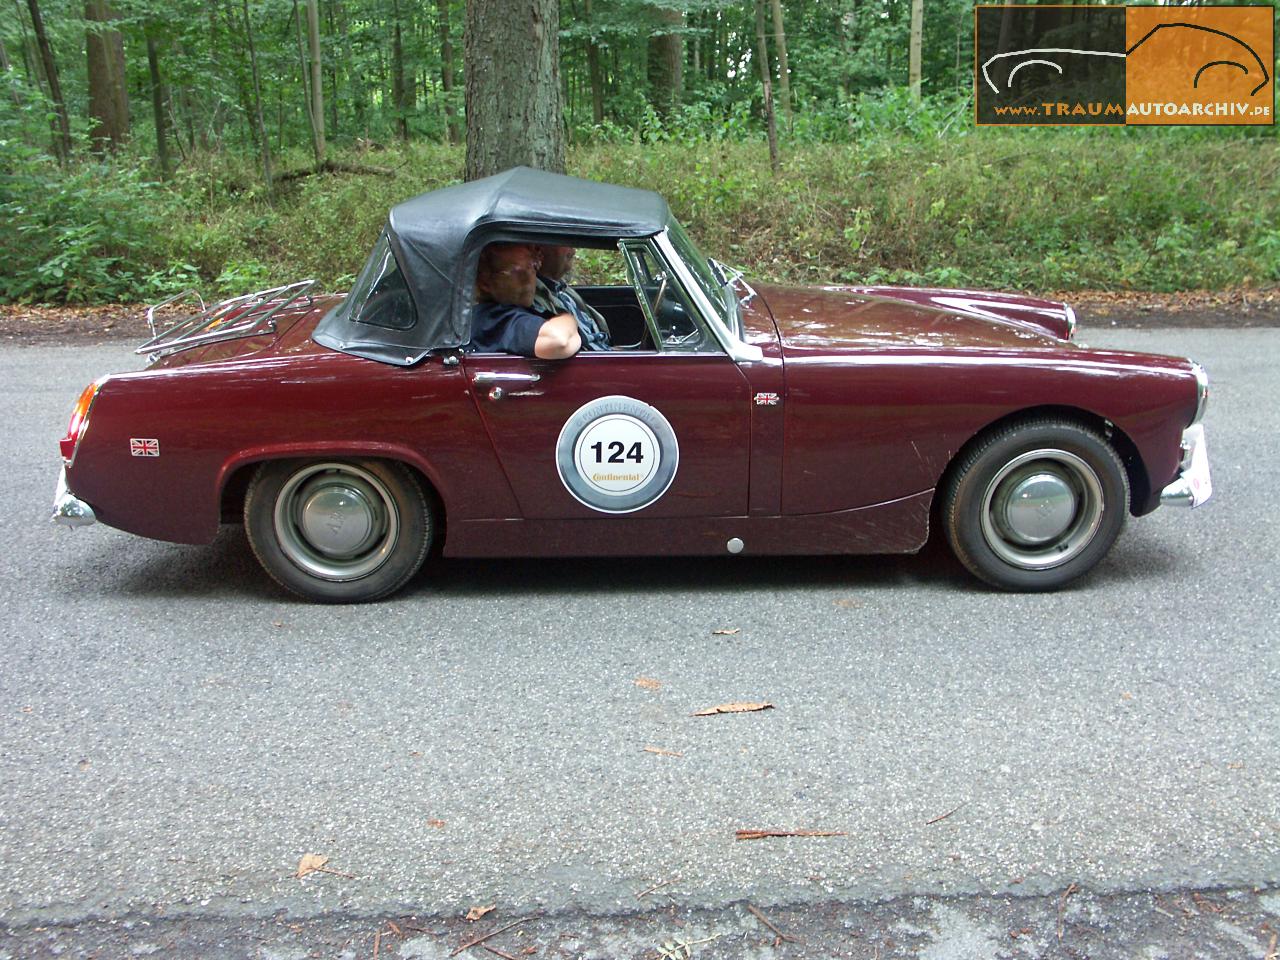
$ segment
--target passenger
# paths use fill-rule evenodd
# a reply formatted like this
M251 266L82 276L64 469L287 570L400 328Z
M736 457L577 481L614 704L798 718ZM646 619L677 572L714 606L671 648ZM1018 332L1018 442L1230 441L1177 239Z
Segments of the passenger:
M539 272L533 306L539 313L556 313L567 310L575 318L583 349L595 351L610 350L612 345L610 333L606 322L599 312L586 303L578 293L564 280L572 267L576 250L571 246L543 245L536 248L540 253L542 264Z
M532 310L539 262L534 248L528 244L494 243L482 250L477 270L469 349L480 352L504 352L545 359L560 359L574 356L582 346L575 317L562 309L544 315Z

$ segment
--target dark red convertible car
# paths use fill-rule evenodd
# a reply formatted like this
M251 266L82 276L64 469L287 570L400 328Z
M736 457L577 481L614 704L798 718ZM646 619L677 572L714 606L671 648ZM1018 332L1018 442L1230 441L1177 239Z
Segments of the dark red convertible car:
M1071 308L1048 300L960 290L753 285L737 271L703 256L655 193L518 168L496 176L431 192L396 206L350 295L313 298L307 282L227 301L172 325L143 345L146 369L103 377L83 390L64 438L54 520L75 526L99 521L142 536L195 544L212 541L221 522L243 520L252 549L279 584L314 601L376 600L404 586L433 549L455 557L913 553L923 546L936 516L960 561L989 584L1012 590L1054 589L1086 573L1108 552L1129 513L1139 517L1164 504L1198 505L1212 492L1202 428L1208 381L1199 364L1177 357L1089 349L1075 342ZM617 256L631 283L577 288L608 321L614 348L556 361L469 351L479 251L495 241L563 244Z

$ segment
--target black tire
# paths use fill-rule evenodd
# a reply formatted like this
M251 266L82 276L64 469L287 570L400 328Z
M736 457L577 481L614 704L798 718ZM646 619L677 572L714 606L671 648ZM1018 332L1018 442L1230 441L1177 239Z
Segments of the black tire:
M1045 418L1012 423L979 437L960 456L943 493L941 516L949 543L959 560L975 575L1000 589L1031 592L1058 589L1088 572L1105 556L1124 527L1129 505L1128 478L1122 461L1104 437L1076 421Z
M431 544L435 526L431 508L415 475L403 465L386 460L304 460L265 462L256 472L245 498L245 527L252 549L265 570L283 587L309 600L331 603L355 603L380 599L398 590L419 570Z

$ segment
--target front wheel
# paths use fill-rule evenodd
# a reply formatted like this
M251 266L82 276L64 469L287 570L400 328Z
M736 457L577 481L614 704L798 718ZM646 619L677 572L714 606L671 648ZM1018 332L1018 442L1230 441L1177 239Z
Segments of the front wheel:
M322 602L347 603L374 600L400 589L419 569L431 544L434 523L423 489L413 473L399 463L371 460L337 461L279 461L262 464L250 485L245 502L245 527L252 549L267 572L282 586L306 598Z
M977 441L961 458L943 494L942 517L949 542L958 559L975 575L1001 589L1027 591L1055 590L1091 570L1109 550L1124 526L1129 500L1128 478L1121 460L1103 437L1080 424L1065 420L1039 419L1008 425Z

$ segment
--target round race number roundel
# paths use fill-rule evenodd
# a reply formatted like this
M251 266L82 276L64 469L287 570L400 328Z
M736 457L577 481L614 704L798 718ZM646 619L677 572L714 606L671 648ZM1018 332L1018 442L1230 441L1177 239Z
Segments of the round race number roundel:
M564 485L575 498L590 508L607 513L630 513L649 505L661 497L673 481L678 464L679 450L675 434L666 418L654 407L627 396L608 396L591 401L578 409L566 422L558 438L556 449L557 470Z

